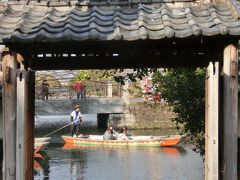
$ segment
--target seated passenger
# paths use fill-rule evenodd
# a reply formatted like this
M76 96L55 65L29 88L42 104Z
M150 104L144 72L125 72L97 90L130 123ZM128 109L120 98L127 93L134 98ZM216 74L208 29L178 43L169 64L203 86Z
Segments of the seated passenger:
M119 141L120 140L129 140L128 136L127 138L127 134L126 131L127 133L127 128L122 128L120 131L120 132L117 137Z
M108 128L104 134L103 137L104 140L116 140L116 137L113 135L117 135L114 133L116 133L113 128L114 127L109 126L111 127L108 127Z

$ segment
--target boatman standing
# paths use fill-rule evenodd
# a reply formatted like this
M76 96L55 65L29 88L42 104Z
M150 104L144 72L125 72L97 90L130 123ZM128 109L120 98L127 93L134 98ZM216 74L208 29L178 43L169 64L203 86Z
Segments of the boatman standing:
M71 113L70 117L71 115L70 119L72 123L71 125L71 129L70 133L72 137L76 137L74 136L78 137L80 129L80 125L82 124L82 115L80 111L80 105L75 105L74 109L76 109Z

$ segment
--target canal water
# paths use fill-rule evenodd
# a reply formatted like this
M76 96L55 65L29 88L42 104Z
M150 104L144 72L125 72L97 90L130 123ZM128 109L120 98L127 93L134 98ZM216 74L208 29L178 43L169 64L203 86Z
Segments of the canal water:
M38 158L35 158L35 180L46 180L50 179L55 180L105 180L109 179L120 180L204 180L204 165L200 155L192 151L189 147L182 143L176 148L170 147L167 148L153 147L84 147L72 149L66 147L61 143L60 135L69 133L69 129L67 128L53 135L51 141L54 142L47 146ZM69 122L68 116L46 116L44 117L37 117L35 125L35 136L40 137L58 128L63 126ZM84 115L85 120L85 124L81 129L83 134L102 134L105 130L96 128L96 115ZM133 135L163 135L176 134L176 130L148 130L134 131L132 130L128 132Z

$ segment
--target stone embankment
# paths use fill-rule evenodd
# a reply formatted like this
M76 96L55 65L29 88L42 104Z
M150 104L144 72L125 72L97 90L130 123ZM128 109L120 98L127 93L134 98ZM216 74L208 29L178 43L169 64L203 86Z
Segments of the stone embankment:
M81 112L84 114L97 114L97 122L99 127L107 128L105 127L110 124L117 128L125 126L134 129L170 128L174 128L175 126L171 119L175 117L171 107L166 103L162 102L156 105L151 105L145 102L144 99L135 99L129 100L106 98L101 98L97 99L86 98L88 99L72 100L49 100L47 101L37 100L35 105L36 115L40 116L57 115L69 115L73 110L75 104L81 104Z
M176 126L174 122L172 122L172 120L175 116L175 115L171 107L166 103L162 103L155 105L157 106L152 106L148 104L145 102L137 102L139 103L124 104L123 110L124 108L123 114L110 114L109 117L108 123L114 126L115 127L124 127L124 126L128 127L132 129L136 129L167 128L175 128Z

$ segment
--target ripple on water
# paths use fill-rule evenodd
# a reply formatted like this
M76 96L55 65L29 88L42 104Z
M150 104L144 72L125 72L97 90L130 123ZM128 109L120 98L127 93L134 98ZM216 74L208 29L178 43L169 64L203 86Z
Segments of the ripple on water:
M71 180L69 179L100 180L112 179L117 180L187 180L203 180L204 178L203 161L199 154L186 147L172 148L166 148L146 147L138 148L130 147L132 148L122 147L109 148L97 147L91 148L65 149L60 145L49 145L44 151L46 157L44 161L43 166L34 177L35 180L52 179ZM62 126L69 122L68 117L70 116L54 117L40 117L40 119L36 120L36 133L45 134ZM177 131L167 130L143 130L139 131L130 131L131 134L136 135L160 135L175 134ZM95 127L83 127L82 129L85 133L98 134L102 134L105 130L100 130ZM69 129L65 129L54 136L59 136L63 134L69 133Z
M182 148L184 147L167 149L154 147L128 148L124 147L112 148L97 147L93 148L66 149L59 147L49 146L44 152L49 156L49 175L50 179L55 179L59 178L64 179L69 179L104 180L108 177L113 177L114 180L120 180L124 179L135 180L155 179L166 180L196 180L203 180L203 163L201 157L188 148ZM34 179L43 178L42 172Z

